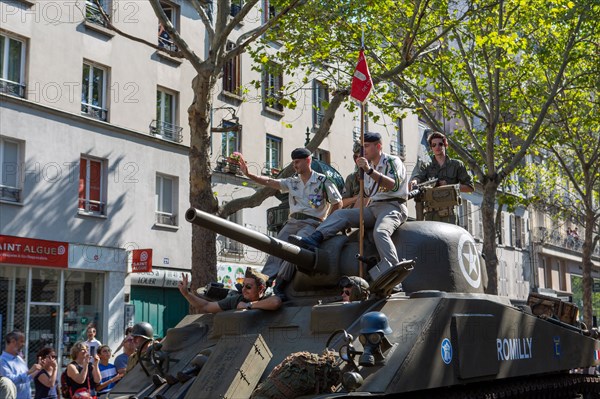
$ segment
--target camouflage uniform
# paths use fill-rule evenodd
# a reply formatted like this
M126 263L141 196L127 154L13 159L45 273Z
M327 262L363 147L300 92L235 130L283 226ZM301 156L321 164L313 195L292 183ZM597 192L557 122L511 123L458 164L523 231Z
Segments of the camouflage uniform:
M440 181L446 181L447 185L463 184L473 188L473 182L472 178L461 161L456 159L453 159L446 155L446 159L442 167L434 160L426 165L422 165L418 174L413 177L420 183L436 178ZM425 212L425 220L438 221L454 224L458 224L457 209L454 207L446 210Z

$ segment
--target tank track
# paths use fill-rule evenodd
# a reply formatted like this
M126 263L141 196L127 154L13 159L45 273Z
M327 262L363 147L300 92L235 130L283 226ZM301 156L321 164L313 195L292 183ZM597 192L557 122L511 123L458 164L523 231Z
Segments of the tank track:
M548 375L498 380L439 389L417 392L419 393L387 396L384 398L414 399L418 398L445 399L552 399L580 398L585 399L600 399L600 377L596 376L577 374Z

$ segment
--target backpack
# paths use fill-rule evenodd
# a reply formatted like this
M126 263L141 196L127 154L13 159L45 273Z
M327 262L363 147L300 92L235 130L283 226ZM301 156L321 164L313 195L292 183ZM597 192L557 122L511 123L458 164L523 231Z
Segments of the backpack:
M67 374L66 369L61 373L60 384L60 391L62 398L67 399L71 399L70 391L68 386L67 383Z

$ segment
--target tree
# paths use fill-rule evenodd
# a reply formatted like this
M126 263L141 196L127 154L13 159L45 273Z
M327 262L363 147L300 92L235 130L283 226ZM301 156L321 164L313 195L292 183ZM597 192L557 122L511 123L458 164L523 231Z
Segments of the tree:
M449 140L453 148L468 165L483 188L482 212L484 235L483 249L489 281L487 293L497 294L497 271L496 238L499 228L499 217L495 215L497 194L500 186L519 167L534 141L541 135L543 124L556 97L566 86L565 74L572 62L583 55L574 50L585 44L597 24L599 7L592 2L551 1L539 0L524 2L516 0L500 0L497 4L482 10L451 31L442 43L438 52L430 55L406 76L397 78L394 82L409 95L409 103L418 109L425 120L437 130L453 132Z
M583 319L586 324L592 326L593 305L592 300L593 279L592 274L592 255L600 234L599 222L600 218L600 129L598 125L598 113L600 109L600 103L597 78L600 74L598 54L593 52L588 53L589 47L579 49L588 55L581 59L574 70L574 79L570 81L568 87L556 97L547 122L547 141L545 146L549 151L546 162L534 169L537 177L533 182L537 188L537 197L545 204L553 204L553 210L567 220L572 220L584 227L582 254Z
M189 157L190 167L190 205L205 212L216 213L218 206L211 187L210 146L210 118L213 105L213 92L223 72L223 68L226 63L248 49L250 45L283 20L288 13L307 2L299 0L286 0L276 1L278 11L263 23L232 39L234 28L259 4L259 0L247 0L235 16L231 17L231 0L215 0L216 6L213 13L213 1L194 0L190 1L206 29L206 40L205 57L196 54L188 44L188 40L200 40L200 38L184 38L173 25L164 11L159 0L149 0L151 5L161 25L178 49L173 51L160 48L155 44L130 35L114 26L107 15L102 13L107 27L124 36L175 56L183 58L190 62L197 74L191 83L195 98L187 110L191 136ZM194 289L216 279L216 234L193 224L192 231L192 284ZM228 41L234 41L235 45L231 48L227 47ZM103 10L98 0L94 0L99 9Z
M290 88L286 93L286 105L291 108L295 107L296 99L295 94L310 82L309 77L318 78L332 88L332 99L327 105L321 126L306 147L312 151L316 150L328 133L339 107L345 106L351 111L355 109L355 104L348 101L350 83L355 66L363 32L367 30L364 39L371 75L375 85L374 92L369 101L381 112L393 119L402 115L404 111L398 108L398 90L389 82L405 72L425 55L437 48L439 40L453 28L479 10L461 1L420 0L404 1L389 0L369 1L341 1L324 0L316 2L317 6L306 6L279 23L276 29L270 30L250 51L257 64L269 65L274 61L290 75L299 75L304 86ZM219 215L226 216L245 207L258 206L268 197L274 194L275 190L263 187L250 197L239 198L229 202L219 210ZM380 114L369 110L369 117L373 124L380 122ZM277 53L270 52L269 43L276 41L282 45Z

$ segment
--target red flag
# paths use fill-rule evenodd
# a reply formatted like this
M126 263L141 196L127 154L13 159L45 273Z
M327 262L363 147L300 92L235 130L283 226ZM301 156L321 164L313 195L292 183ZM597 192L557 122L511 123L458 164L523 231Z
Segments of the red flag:
M366 60L364 56L364 50L360 49L358 62L353 76L351 87L351 97L359 102L363 103L367 98L371 90L373 85Z

